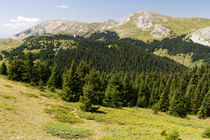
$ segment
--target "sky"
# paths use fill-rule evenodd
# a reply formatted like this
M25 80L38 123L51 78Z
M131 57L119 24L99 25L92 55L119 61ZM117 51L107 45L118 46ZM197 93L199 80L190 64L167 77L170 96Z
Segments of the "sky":
M210 18L210 0L0 0L0 38L4 38L9 37L13 35L31 27L46 20L51 20L55 19L88 22L102 22L109 19L113 19L117 21L120 21L122 17L134 12L141 11L152 11L161 14L177 17L195 17Z

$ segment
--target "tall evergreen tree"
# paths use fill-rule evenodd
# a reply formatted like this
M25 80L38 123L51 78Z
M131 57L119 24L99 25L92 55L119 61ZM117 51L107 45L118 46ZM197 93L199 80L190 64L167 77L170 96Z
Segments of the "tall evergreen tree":
M26 56L26 60L24 66L24 70L26 71L22 74L22 78L24 82L31 82L33 78L34 74L34 66L32 53L27 53Z
M106 106L115 107L122 107L124 103L124 95L122 91L123 91L123 85L120 80L119 76L116 74L112 74L112 75L108 83L105 93L104 103Z
M94 69L92 69L89 74L86 75L85 80L85 84L83 88L83 96L81 96L80 101L81 103L82 101L81 109L84 111L95 111L100 107L93 107L93 105L99 105L99 104L103 98L104 97L104 93L99 76L99 72Z
M75 102L79 101L81 94L82 96L82 91L80 90L81 88L81 82L79 78L77 73L76 72L76 68L75 61L72 61L72 63L70 69L65 73L63 83L63 99L67 101L70 101Z
M197 114L198 111L202 103L202 101L205 95L200 94L202 93L203 84L204 85L205 85L204 83L205 79L207 76L205 73L201 79L200 79L194 92L194 96L193 94L191 105L192 105L192 112L193 114Z
M148 105L150 94L148 85L149 81L149 76L147 73L146 78L144 83L142 82L140 86L138 94L137 105L140 107L147 107Z
M8 78L12 80L18 81L22 81L22 75L24 72L25 71L24 66L24 61L15 57L15 59L9 63L8 70Z
M0 74L5 75L7 75L7 67L5 63L3 62L1 65L0 70Z
M198 113L198 117L201 118L205 119L206 118L210 116L210 88L207 94L206 94L204 99L203 100L202 105L199 110Z
M169 110L169 114L172 115L180 117L184 117L182 118L186 117L187 113L185 105L185 99L182 93L178 87L177 90L176 88L172 96L172 98L170 104Z
M47 87L50 88L61 88L62 86L62 78L60 70L57 66L58 65L54 65L53 69L52 70L51 75L47 83Z
M158 106L159 110L164 112L168 111L169 107L169 101L170 87L172 76L171 74L169 78L170 79L168 79L166 84L160 96L160 101L159 99Z

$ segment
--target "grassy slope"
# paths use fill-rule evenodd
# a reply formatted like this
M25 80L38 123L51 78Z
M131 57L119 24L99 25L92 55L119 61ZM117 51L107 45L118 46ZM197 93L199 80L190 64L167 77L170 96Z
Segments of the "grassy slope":
M190 33L197 30L205 27L210 26L210 19L198 18L184 18L172 17L164 15L161 15L150 11L148 12L151 16L153 25L157 24L161 24L168 29L174 32L177 36ZM144 40L142 41L152 40L154 39L151 35L150 33L152 32L153 28L147 31L143 31L136 26L135 23L136 19L143 13L135 13L129 22L123 25L117 27L111 30L118 32L121 37L130 37L135 39Z
M5 50L10 50L14 48L15 48L21 44L21 41L8 39L0 39L0 51Z
M203 65L204 64L203 60L199 60L199 61L192 62L192 57L193 53L183 54L184 53L174 55L170 55L168 54L168 50L166 49L160 49L158 50L153 52L153 54L164 57L167 57L175 61L188 67L192 67L190 68L197 66L199 67Z
M159 113L159 115L154 115L150 109L130 108L116 109L101 107L100 110L105 113L86 113L79 111L79 103L66 103L57 98L47 98L40 95L40 91L36 89L21 83L13 82L5 79L5 77L0 77L0 139L6 140L9 139L25 139L30 140L34 139L47 140L55 140L59 138L46 134L43 130L43 125L49 122L54 121L53 117L43 111L50 104L67 106L73 108L72 112L76 117L80 117L84 121L81 123L71 124L72 127L80 127L89 129L94 131L94 135L90 136L86 139L96 140L101 139L107 140L114 139L142 139L146 140L153 139L164 139L159 133L164 129L169 130L177 130L180 134L182 139L189 140L200 140L202 139L200 135L202 131L210 125L210 120L206 121L198 120L190 120L173 117L168 115L164 113ZM44 92L41 94L45 94L48 92ZM32 97L30 95L38 95Z

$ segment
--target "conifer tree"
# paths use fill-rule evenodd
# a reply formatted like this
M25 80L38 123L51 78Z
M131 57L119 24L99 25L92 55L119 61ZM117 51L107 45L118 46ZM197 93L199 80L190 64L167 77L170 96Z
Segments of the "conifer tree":
M47 87L50 88L61 88L62 84L62 78L61 73L58 67L56 66L58 65L55 65L52 70L51 75L47 83Z
M22 74L23 74L25 70L24 69L24 61L15 57L15 59L9 63L8 70L8 78L12 80L18 81L22 81Z
M160 100L158 102L158 106L159 110L164 112L168 111L169 107L169 101L170 87L172 75L170 75L169 79L168 79L166 84L160 96Z
M123 91L123 85L120 80L119 76L116 74L112 74L112 75L108 83L105 93L104 103L106 106L115 107L122 107L124 103L124 95L122 91Z
M99 72L94 69L92 69L89 74L86 75L85 80L85 84L83 88L83 96L81 96L80 101L82 103L81 108L84 111L95 111L100 107L95 107L92 105L99 105L101 99L103 98L104 94L101 83L99 76Z
M185 105L185 99L182 93L178 87L177 90L176 88L172 96L172 98L170 104L169 110L169 114L172 115L180 117L184 117L182 118L186 117L187 113Z
M198 117L201 118L205 119L210 116L210 88L207 94L206 94L204 99L203 100L202 105L199 110L198 113Z
M23 74L22 73L22 78L24 82L29 82L29 84L32 80L34 75L33 76L34 72L34 65L33 60L32 53L28 53L27 55L26 53L26 60L24 66L24 70L25 70Z
M192 112L193 114L197 114L198 111L202 103L202 101L204 97L204 95L201 95L202 90L203 86L204 84L205 86L204 82L207 75L205 73L201 79L200 79L194 92L194 96L193 94L191 105L192 103Z
M5 75L7 75L7 67L5 63L3 62L1 65L0 70L0 74Z
M138 106L143 108L148 106L149 99L150 95L148 84L149 80L149 74L148 76L147 74L146 79L144 83L142 82L139 89L137 103Z
M80 90L81 88L81 83L77 73L76 72L76 66L74 61L73 60L70 68L66 73L65 72L63 83L63 99L67 101L75 102L79 101L81 94L82 96L82 91Z

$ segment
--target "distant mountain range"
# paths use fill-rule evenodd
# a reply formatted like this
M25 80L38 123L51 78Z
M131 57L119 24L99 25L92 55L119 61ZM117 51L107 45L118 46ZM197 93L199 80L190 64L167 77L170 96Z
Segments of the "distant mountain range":
M102 23L90 23L78 22L63 20L53 20L45 21L31 28L17 34L11 37L12 39L21 40L26 38L30 36L36 36L46 34L66 34L76 36L88 37L92 34L98 32L102 32L107 31L116 32L120 38L129 38L141 40L145 41L150 41L156 39L162 39L167 37L171 38L185 34L189 36L186 36L196 43L199 43L210 47L210 19L198 18L182 18L172 17L155 13L150 11L140 11L126 16L119 22L112 20L108 20Z

